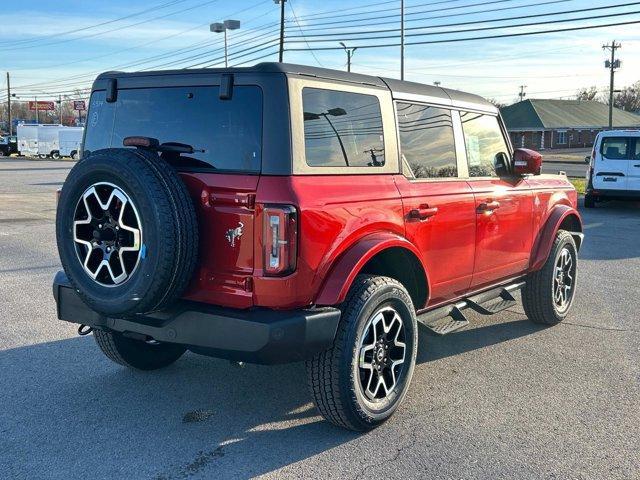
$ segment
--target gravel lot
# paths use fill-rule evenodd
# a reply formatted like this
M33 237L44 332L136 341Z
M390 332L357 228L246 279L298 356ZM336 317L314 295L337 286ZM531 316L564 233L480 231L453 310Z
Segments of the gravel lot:
M640 267L640 211L637 205L612 203L584 212L587 236L581 256L579 293L571 317L555 328L536 327L524 317L521 307L490 317L474 316L471 328L440 338L420 329L419 363L406 402L390 422L366 436L345 432L322 421L309 401L303 365L233 367L229 362L188 354L166 370L149 373L134 372L111 363L101 354L91 337L77 337L74 326L57 320L49 283L59 266L54 237L55 192L69 171L70 163L10 159L0 161L0 425L0 478L154 478L158 479L276 477L504 479L522 478L621 479L640 478L640 327L638 323Z

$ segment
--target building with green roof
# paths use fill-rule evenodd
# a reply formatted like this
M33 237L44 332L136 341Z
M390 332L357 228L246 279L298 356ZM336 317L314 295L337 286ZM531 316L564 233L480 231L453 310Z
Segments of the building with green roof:
M502 108L501 113L514 146L542 150L549 148L570 148L591 147L597 133L607 128L609 111L608 105L601 102L578 100L528 99ZM640 115L614 108L613 113L613 126L617 129L640 129Z

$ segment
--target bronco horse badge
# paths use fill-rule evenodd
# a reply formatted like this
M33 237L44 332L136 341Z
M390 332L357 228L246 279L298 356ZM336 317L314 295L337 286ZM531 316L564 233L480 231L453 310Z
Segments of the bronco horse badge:
M231 229L227 230L225 236L229 243L230 243L231 247L235 247L235 240L239 238L243 235L243 231L242 230L244 226L243 222L239 222L238 227Z

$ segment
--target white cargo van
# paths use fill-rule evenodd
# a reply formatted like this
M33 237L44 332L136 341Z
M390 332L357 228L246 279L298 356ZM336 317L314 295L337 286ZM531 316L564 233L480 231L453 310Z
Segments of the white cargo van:
M59 147L59 156L64 157L70 157L74 159L78 158L82 141L84 130L82 127L63 127L58 131Z
M18 147L19 155L28 156L38 156L43 158L59 151L58 138L58 131L63 125L51 124L19 124L17 127Z
M593 208L597 202L609 199L640 199L640 130L610 130L601 132L596 137L586 176L587 184L585 195L585 208Z

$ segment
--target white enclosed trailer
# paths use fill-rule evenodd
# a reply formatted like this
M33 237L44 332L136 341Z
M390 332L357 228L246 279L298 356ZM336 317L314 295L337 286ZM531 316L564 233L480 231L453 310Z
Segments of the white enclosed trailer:
M42 157L59 155L59 148L60 150L58 134L60 129L65 128L60 125L38 125L38 156Z
M80 127L63 127L58 130L59 150L59 155L62 157L70 157L77 159L79 154L83 136L84 128Z
M33 156L37 155L38 131L38 125L24 124L17 124L18 154L24 156Z
M18 150L20 155L33 156L37 155L42 157L50 155L54 152L59 151L58 134L58 130L63 127L61 125L25 124L20 124L17 126Z

